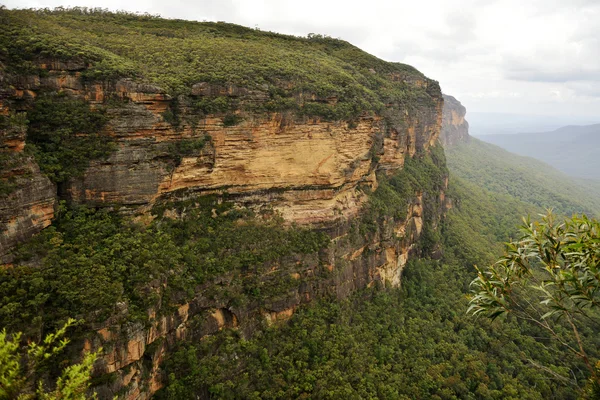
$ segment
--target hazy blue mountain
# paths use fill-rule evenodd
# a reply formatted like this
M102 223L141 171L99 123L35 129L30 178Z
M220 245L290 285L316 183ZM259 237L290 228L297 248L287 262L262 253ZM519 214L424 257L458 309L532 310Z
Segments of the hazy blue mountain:
M516 134L522 132L548 132L569 125L590 125L598 122L598 118L594 117L578 116L554 116L532 115L525 115L508 113L478 112L468 111L467 119L470 127L470 134L474 136L490 135L495 134Z
M482 135L480 139L501 147L513 153L538 159L571 176L580 178L600 180L600 124L583 126L567 126L548 132L533 133Z

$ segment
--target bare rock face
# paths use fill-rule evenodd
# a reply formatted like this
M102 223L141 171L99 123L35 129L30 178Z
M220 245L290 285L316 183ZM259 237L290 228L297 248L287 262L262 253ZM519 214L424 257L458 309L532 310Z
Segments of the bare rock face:
M219 86L201 82L194 85L189 98L173 99L157 87L124 79L114 82L83 82L80 77L82 66L50 61L41 64L48 71L44 75L19 77L13 85L9 98L15 102L25 102L42 89L62 91L107 108L111 118L107 128L116 140L118 149L106 160L92 162L81 178L74 179L62 189L61 195L71 200L95 206L127 206L134 212L145 212L156 200L167 198L174 193L225 193L235 196L246 205L261 205L267 203L288 221L303 224L324 225L355 216L366 198L360 187L376 188L375 170L385 170L390 173L402 167L405 157L412 157L417 151L425 151L436 142L440 132L442 100L437 83L426 79L413 79L404 83L427 93L428 101L415 107L391 103L384 116L362 116L355 123L323 121L317 118L298 117L290 113L236 114L236 124L228 124L223 115L203 115L188 104L205 96L229 96L244 104L264 101L268 96L266 92L229 86ZM205 147L192 154L186 154L173 163L172 145L182 141L206 138ZM179 118L176 124L166 118L168 112L178 112ZM117 100L118 106L108 104L107 99Z
M0 264L10 262L11 258L8 254L9 250L17 244L22 242L49 225L53 217L56 203L56 187L46 176L41 173L33 157L24 153L25 141L25 129L14 129L0 126L0 180L3 189L0 193ZM0 97L0 115L8 116L8 111Z
M465 119L466 109L457 99L452 96L447 95L443 95L444 102L442 118L442 127L440 136L440 140L445 149L459 143L469 141L470 137L468 131L469 126L467 121Z

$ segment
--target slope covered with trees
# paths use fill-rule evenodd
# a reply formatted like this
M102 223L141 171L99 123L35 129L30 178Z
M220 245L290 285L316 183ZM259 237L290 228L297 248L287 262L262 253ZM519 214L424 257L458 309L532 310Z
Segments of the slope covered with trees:
M169 384L157 396L166 399L192 398L199 394L204 397L273 399L282 398L357 398L405 399L418 398L449 399L544 399L548 398L575 399L586 384L585 364L556 343L540 328L511 319L492 322L467 315L469 284L476 274L472 264L487 265L500 255L501 242L515 235L520 214L537 211L538 207L517 200L507 195L494 194L460 179L452 179L450 193L456 201L442 228L443 256L412 261L405 269L402 288L389 290L371 289L342 302L323 301L306 307L295 315L288 325L271 327L250 340L242 338L236 330L226 330L203 342L182 346L166 364ZM588 348L597 349L600 344L593 329L583 332Z
M446 150L448 166L455 176L472 183L494 193L508 195L542 209L553 208L557 213L569 216L574 213L585 213L592 216L600 215L600 197L595 186L587 184L583 181L578 181L558 171L549 165L534 159L513 154L496 146L471 137L470 142L460 143Z
M550 132L506 134L480 135L480 139L496 145L516 154L536 158L573 177L600 180L600 163L597 158L600 150L600 124L593 125L573 126L565 126Z
M593 193L542 163L512 154L473 138L446 151L451 175L449 195L453 202L441 229L442 256L410 262L405 270L401 289L363 292L342 303L324 301L305 308L293 317L289 325L272 327L250 340L240 337L236 331L225 331L206 342L184 346L167 362L168 386L159 393L159 398L191 398L200 392L204 397L242 398L408 398L514 399L579 398L586 387L586 362L567 349L541 326L532 325L510 317L492 322L467 315L469 284L476 275L474 265L488 266L501 255L504 242L520 237L517 228L522 215L536 215L549 206L564 215L580 212L598 213L598 200ZM599 358L596 327L583 323L582 340L594 360ZM571 328L558 321L554 332L569 338Z

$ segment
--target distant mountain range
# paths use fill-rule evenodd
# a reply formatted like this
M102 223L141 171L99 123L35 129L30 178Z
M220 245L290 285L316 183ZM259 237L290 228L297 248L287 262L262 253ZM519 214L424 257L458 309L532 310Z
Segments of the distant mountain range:
M522 132L548 132L569 125L590 125L598 122L598 118L591 116L562 116L558 115L552 116L488 112L477 112L469 111L466 117L469 123L469 131L472 136L499 134L516 134Z
M495 134L478 136L481 140L494 144L516 154L536 158L573 177L587 179L600 180L600 124L581 126L566 126L549 132L510 134Z

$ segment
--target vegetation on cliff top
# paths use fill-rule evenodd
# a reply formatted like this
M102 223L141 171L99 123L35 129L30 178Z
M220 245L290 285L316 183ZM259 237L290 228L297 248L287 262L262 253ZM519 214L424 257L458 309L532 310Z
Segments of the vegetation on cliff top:
M70 319L60 328L56 332L50 333L40 343L28 342L27 346L22 346L20 333L9 335L4 328L0 333L0 399L32 400L36 399L51 400L83 400L97 397L88 395L87 390L90 384L90 377L94 363L99 353L86 352L81 363L66 366L62 364L63 369L57 377L51 377L48 373L48 365L57 362L57 355L61 353L69 343L69 339L65 337L67 329L75 324L75 320ZM56 381L49 385L49 380Z
M268 93L268 101L260 107L268 111L293 108L301 114L348 120L366 111L381 111L385 104L395 102L409 106L431 100L427 86L438 92L439 86L408 65L383 61L342 40L315 35L304 38L260 31L232 24L163 19L155 16L76 8L51 10L14 10L0 9L0 59L7 71L17 74L46 74L39 65L54 60L69 62L88 80L113 80L126 77L156 85L171 94L191 94L193 84L203 82L228 87L232 85ZM416 80L427 82L424 87L410 83ZM338 102L328 100L335 97Z

